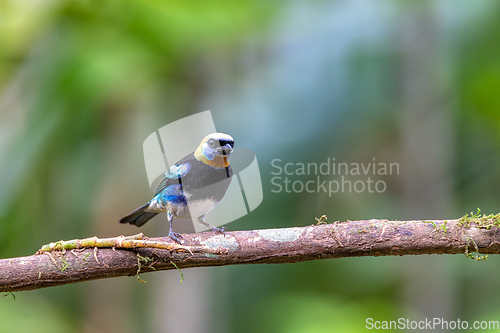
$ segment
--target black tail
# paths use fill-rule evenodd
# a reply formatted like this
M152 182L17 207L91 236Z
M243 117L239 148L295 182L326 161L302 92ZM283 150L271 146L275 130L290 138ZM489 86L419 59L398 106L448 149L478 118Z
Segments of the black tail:
M152 218L158 214L159 213L149 212L145 211L149 205L149 203L148 203L135 210L120 220L120 223L127 223L135 225L139 227L143 225Z

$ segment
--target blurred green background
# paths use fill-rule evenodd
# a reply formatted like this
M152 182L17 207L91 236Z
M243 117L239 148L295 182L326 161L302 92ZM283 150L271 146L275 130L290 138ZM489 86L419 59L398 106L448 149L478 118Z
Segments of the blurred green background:
M186 116L211 109L218 130L233 135L237 146L252 149L259 160L264 193L264 202L252 213L226 226L230 230L300 226L316 223L314 218L326 214L329 222L371 218L406 219L450 219L480 208L485 213L498 212L500 173L500 2L491 1L301 1L279 2L251 1L124 1L0 0L0 258L31 255L43 244L56 240L138 233L136 228L119 224L118 219L151 197L142 156L142 141L159 127ZM183 284L177 271L160 272L141 276L149 283L141 284L134 278L117 278L20 293L0 299L0 332L295 332L365 332L365 319L384 320L438 318L449 320L500 320L500 271L497 256L479 264L460 255L414 257L351 258L282 265L254 265L184 270ZM328 157L347 163L373 162L399 163L400 174L375 178L388 184L385 193L285 193L273 193L271 160L278 158L286 162L324 162ZM157 218L140 230L149 236L164 236L168 230L164 218ZM293 176L291 180L309 180L308 176Z

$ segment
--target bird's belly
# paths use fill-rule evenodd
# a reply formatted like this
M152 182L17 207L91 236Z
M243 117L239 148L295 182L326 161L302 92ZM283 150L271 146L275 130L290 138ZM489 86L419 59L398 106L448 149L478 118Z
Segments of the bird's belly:
M199 217L205 215L214 209L214 208L218 201L211 199L201 199L199 200L188 200L187 209L179 210L177 215L181 218L195 217Z

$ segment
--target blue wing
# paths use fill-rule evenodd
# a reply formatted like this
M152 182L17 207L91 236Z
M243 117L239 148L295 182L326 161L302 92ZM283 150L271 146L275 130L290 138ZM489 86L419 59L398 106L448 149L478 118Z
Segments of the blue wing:
M158 194L168 187L168 186L181 183L180 178L185 176L187 174L191 167L190 163L184 163L180 164L174 164L165 172L164 176L159 184L157 188L156 194ZM180 189L182 190L182 186Z
M177 184L178 185L171 185L166 187L160 192L156 196L156 200L162 204L163 206L167 206L167 204L187 205L187 201L183 193L181 185Z

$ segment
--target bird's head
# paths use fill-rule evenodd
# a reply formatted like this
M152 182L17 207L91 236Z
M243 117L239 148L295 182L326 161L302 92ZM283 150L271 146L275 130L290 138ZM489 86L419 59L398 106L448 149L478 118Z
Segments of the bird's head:
M234 140L230 135L222 133L213 133L206 136L201 142L194 154L196 159L206 164L216 168L221 168L229 166L229 161L230 155L233 151L234 147Z

